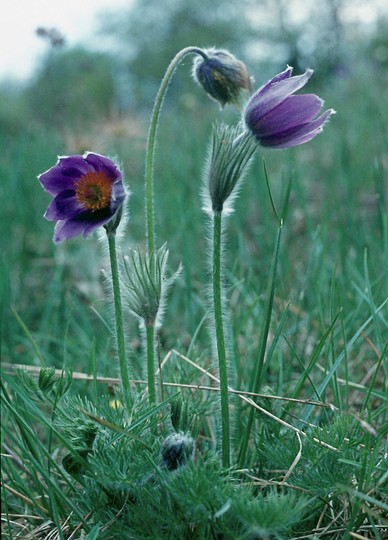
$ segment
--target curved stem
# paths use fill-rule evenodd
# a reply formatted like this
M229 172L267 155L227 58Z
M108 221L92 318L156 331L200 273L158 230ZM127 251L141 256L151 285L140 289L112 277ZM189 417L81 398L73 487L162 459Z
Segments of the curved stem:
M158 122L162 105L169 84L175 70L182 59L189 54L196 54L200 55L207 60L207 55L198 47L189 46L178 52L169 65L163 78L155 100L154 106L151 117L148 137L146 157L145 182L146 214L146 226L148 251L150 255L154 253L155 245L155 240L153 198L153 168L155 149L156 137Z
M109 251L114 302L116 329L117 344L119 359L121 379L124 392L129 394L130 387L128 369L126 356L123 319L120 282L117 259L116 246L116 236L114 232L107 232Z
M228 386L228 375L227 362L223 316L222 283L221 258L222 256L222 212L215 212L213 218L213 266L212 270L213 292L213 302L216 340L220 385L221 411L221 431L222 453L222 463L224 467L230 467L230 422L229 409Z

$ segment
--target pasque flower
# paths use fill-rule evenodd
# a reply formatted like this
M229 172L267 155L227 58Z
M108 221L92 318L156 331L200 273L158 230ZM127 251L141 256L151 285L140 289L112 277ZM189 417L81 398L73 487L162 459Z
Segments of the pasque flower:
M121 209L126 193L122 181L122 174L115 163L107 157L94 153L86 153L82 156L78 155L59 157L57 164L42 174L38 178L45 190L54 197L45 213L45 218L50 221L56 221L53 240L58 243L81 234L85 237L89 236L96 228L105 225L115 217Z
M225 50L218 50L213 48L203 50L208 59L200 56L195 59L192 72L194 79L202 86L209 96L218 101L222 107L227 103L238 105L243 94L252 90L252 80L244 63L239 60L229 52Z
M305 86L314 71L308 68L304 74L297 76L292 76L293 67L288 66L286 70L274 77L255 92L246 105L244 113L245 124L262 146L276 148L286 148L302 144L312 139L321 132L326 121L336 111L329 109L319 116L324 101L314 94L306 94L292 95L297 91Z

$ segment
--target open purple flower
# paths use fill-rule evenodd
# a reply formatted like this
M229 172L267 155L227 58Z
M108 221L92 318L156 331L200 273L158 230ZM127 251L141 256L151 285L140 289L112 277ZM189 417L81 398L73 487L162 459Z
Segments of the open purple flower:
M87 153L82 156L78 155L59 157L57 164L42 174L38 178L46 191L54 197L47 209L44 216L48 221L56 221L53 240L58 243L81 234L85 237L89 236L95 229L108 223L122 206L126 194L122 181L122 175L116 164L108 158L94 153Z
M264 85L251 97L246 106L244 113L245 124L262 146L276 148L286 148L302 144L312 139L321 132L326 121L336 111L329 109L319 116L324 101L314 94L308 94L292 95L298 90L305 86L314 71L308 68L305 73L299 76L291 76L293 68L288 65L287 69L270 80Z

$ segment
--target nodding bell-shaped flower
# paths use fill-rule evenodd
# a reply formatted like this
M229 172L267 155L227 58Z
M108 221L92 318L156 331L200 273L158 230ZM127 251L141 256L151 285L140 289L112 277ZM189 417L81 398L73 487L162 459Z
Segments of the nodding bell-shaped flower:
M308 69L304 74L297 76L292 76L293 67L288 66L286 70L271 79L254 93L247 103L243 115L246 126L262 147L286 148L303 144L312 139L322 131L324 125L331 115L335 113L334 109L329 109L319 116L324 101L314 94L306 94L292 95L297 91L305 86L312 75L314 70Z
M219 50L213 48L202 51L206 54L207 58L199 56L194 60L192 74L195 81L201 85L209 96L219 102L222 108L227 104L233 104L238 107L244 98L252 92L252 80L244 63L239 60L232 54L225 50Z

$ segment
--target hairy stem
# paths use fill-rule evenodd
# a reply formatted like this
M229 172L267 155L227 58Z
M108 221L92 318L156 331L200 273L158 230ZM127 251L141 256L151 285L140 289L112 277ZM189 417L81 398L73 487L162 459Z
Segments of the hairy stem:
M215 328L216 342L220 384L221 412L221 432L222 454L222 464L226 467L230 467L230 423L229 408L228 385L228 374L223 315L222 286L222 272L221 268L222 248L222 212L215 212L213 219L213 254L212 271L213 301Z
M149 400L150 404L156 404L156 394L155 371L155 328L154 324L145 324L146 338L146 344L147 366L148 387L149 395Z

